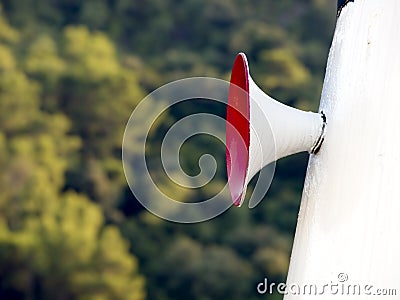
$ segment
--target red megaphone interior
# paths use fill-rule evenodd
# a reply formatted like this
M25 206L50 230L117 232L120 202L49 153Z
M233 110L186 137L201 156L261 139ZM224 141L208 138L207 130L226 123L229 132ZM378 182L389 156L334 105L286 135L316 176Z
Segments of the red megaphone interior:
M241 53L236 57L232 70L228 98L228 102L226 119L227 123L226 128L226 160L227 166L228 182L233 202L236 206L240 205L245 188L245 184L249 160L250 128L250 114L249 91L248 65L245 55Z

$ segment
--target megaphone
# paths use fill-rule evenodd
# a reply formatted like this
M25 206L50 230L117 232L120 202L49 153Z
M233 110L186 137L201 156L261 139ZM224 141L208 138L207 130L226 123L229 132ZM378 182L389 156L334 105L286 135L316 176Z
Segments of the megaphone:
M256 173L264 167L280 158L296 153L306 151L310 153L317 153L324 139L326 120L324 113L305 112L283 104L275 100L263 92L252 79L250 75L247 59L244 53L239 53L236 58L232 69L228 97L228 102L226 114L226 159L229 188L234 205L239 206L243 203L248 183Z

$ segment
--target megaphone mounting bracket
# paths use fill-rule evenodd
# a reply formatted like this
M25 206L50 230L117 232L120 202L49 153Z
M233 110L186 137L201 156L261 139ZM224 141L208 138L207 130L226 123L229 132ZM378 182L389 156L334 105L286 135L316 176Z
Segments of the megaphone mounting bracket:
M322 127L321 129L321 133L315 144L312 148L310 152L310 154L317 154L319 151L321 147L325 137L326 126L327 122L326 116L322 110L321 112L321 117L323 121Z

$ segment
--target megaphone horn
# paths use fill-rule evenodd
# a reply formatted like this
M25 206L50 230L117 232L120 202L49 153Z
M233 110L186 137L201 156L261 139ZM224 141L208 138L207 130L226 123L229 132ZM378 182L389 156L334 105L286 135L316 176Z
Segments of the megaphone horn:
M324 139L326 120L324 113L305 112L283 104L275 100L263 92L256 84L250 76L247 59L244 53L239 53L236 58L232 70L228 98L226 119L227 123L226 130L226 158L228 178L228 182L233 202L236 206L240 206L243 202L247 186L252 177L264 167L280 158L296 153L304 151L311 153L317 153Z

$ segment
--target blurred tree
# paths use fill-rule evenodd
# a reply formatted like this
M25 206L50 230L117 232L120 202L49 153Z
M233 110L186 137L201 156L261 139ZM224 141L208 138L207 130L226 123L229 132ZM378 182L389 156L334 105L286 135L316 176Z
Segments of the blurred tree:
M137 259L129 253L129 245L121 236L118 229L112 225L106 225L101 208L88 200L86 196L70 192L61 192L65 185L64 176L69 163L81 145L81 139L70 134L71 123L65 115L59 112L51 113L41 110L40 95L40 85L30 79L17 67L11 47L0 43L0 54L3 59L0 68L0 168L2 172L0 180L0 298L11 299L133 299L138 300L144 298L144 279L137 274ZM28 65L32 72L51 73L56 65L50 64L48 68L41 68L40 59L32 59ZM44 44L51 45L51 41L44 39ZM33 51L32 58L41 51ZM53 59L52 63L60 60Z
M261 59L264 67L268 69L272 74L268 76L264 80L263 84L268 90L272 90L281 88L295 88L305 84L311 79L310 73L292 53L289 48L276 48L278 49L266 50L261 53Z
M61 82L60 108L70 117L73 123L72 131L82 137L83 141L82 155L78 169L73 170L72 176L77 172L82 175L83 183L71 182L72 186L88 193L92 198L101 202L110 216L121 191L121 187L125 185L125 181L120 163L122 138L124 127L135 104L141 99L143 95L132 72L122 67L117 59L114 46L104 34L98 33L91 34L85 27L68 27L64 32L64 56L68 67ZM83 98L86 104L81 106Z
M13 295L19 298L52 299L133 299L138 300L144 298L143 283L143 278L136 274L137 266L136 259L129 254L126 242L121 237L118 230L111 226L104 227L102 214L100 209L83 197L72 193L69 193L62 197L47 199L42 199L43 209L34 211L41 216L25 217L27 225L17 230L12 230L5 224L5 219L1 218L0 235L0 260L3 262L0 267L0 279L2 283L1 296L7 298Z
M116 220L121 217L116 209L125 183L120 158L121 146L124 127L134 106L142 97L142 93L132 72L119 63L114 45L103 33L98 32L92 33L84 26L68 27L64 30L60 54L56 43L48 36L39 36L31 45L27 54L25 67L27 72L42 84L42 104L44 109L50 112L62 110L71 121L71 129L72 133L81 137L83 143L80 156L68 166L66 187L88 194L90 198L100 203L105 210L107 218Z
M46 76L48 76L50 80L51 78L56 79L62 74L66 67L64 61L59 57L56 45L52 38L46 35L42 35L37 38L32 44L29 48L27 56L26 65L26 70L31 74L36 74Z
M0 42L13 43L14 43L18 41L20 36L17 30L10 26L3 13L3 8L1 4L0 5Z
M100 208L83 197L73 193L59 195L59 189L63 184L63 173L67 162L59 156L76 147L76 139L60 135L60 130L55 131L65 142L59 143L56 137L51 136L51 132L32 132L28 135L5 139L3 134L1 139L3 152L1 166L4 175L0 181L1 190L10 192L2 195L0 205L0 259L2 263L0 269L0 281L3 285L0 294L7 298L11 295L19 298L60 299L102 298L107 299L142 299L144 295L143 290L143 279L136 275L136 260L128 253L128 246L115 227L105 226L103 216ZM51 125L57 124L53 118ZM13 189L6 188L13 185Z
M160 260L160 265L157 272L158 283L166 287L166 292L164 295L160 294L159 297L169 299L202 299L206 300L219 299L243 299L249 292L251 288L248 283L252 280L252 271L249 264L239 257L230 249L226 247L216 246L203 247L193 240L186 238L178 238L165 253Z

